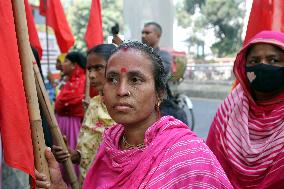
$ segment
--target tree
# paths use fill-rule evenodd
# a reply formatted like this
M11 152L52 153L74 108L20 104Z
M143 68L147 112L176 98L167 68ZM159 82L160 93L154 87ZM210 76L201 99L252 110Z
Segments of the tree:
M201 10L202 18L200 19L201 23L200 26L208 27L213 27L215 32L215 36L217 37L218 41L212 45L211 49L212 49L213 53L218 55L218 57L223 57L227 55L231 55L235 54L242 45L242 41L241 37L243 21L244 11L240 7L244 1L240 0L206 0L205 4L201 6Z
M87 50L86 43L85 45L84 37L89 17L90 10L91 0L77 0L72 2L67 9L68 11L66 12L68 20L71 26L73 34L74 34L76 41L73 50L78 50L84 52ZM122 0L103 0L101 1L102 11L103 33L104 33L105 41L107 40L107 36L111 35L110 29L117 21L121 26L122 22Z
M193 27L194 33L199 32L203 32L207 29L213 28L216 38L219 40L211 46L211 51L219 57L223 57L225 56L234 54L241 46L242 42L241 38L242 28L243 23L244 11L241 7L243 7L244 0L183 0L183 6L179 5L176 10L182 9L179 7L183 7L183 11L185 11L188 17L192 16L198 10L199 16L194 21L190 22L186 22L187 18L185 20L185 12L177 13L179 24L185 27ZM187 41L195 41L191 39L197 37L194 35ZM199 37L198 41L202 40L206 42L206 39L200 39Z
M196 9L201 7L203 4L204 6L204 4L206 0L185 0L185 8L186 12L187 12L192 15L195 13Z

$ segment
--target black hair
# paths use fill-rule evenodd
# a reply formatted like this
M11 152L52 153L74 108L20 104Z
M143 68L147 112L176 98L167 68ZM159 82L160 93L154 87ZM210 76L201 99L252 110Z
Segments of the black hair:
M75 51L71 51L73 52L69 52L66 56L65 59L67 59L71 61L72 63L76 63L81 67L84 69L86 68L86 58L82 53Z
M112 44L99 44L101 45L97 45L92 48L88 50L87 55L90 55L92 53L98 54L100 56L107 62L110 56L112 51L116 48L116 46Z
M36 61L37 65L38 66L41 77L44 78L43 75L41 66L39 54L37 50L37 49L32 46L31 47L33 54L34 57Z
M144 24L144 28L145 27L152 25L156 27L155 28L156 32L160 34L161 36L162 34L162 28L158 23L154 22L148 22Z
M111 56L117 52L122 49L135 49L135 50L143 52L151 61L153 65L153 71L155 83L155 87L157 92L161 92L164 94L166 94L166 89L167 75L164 68L161 57L159 55L153 48L147 45L137 41L130 41L120 45L112 52Z

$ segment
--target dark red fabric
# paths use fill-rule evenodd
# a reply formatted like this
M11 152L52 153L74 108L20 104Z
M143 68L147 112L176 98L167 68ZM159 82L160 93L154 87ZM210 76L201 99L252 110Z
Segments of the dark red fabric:
M39 11L42 16L45 16L46 14L46 7L45 2L48 0L40 0Z
M265 30L278 31L284 32L284 1L282 0L269 0L271 1L266 0L260 1L262 0L254 0L252 6L247 28L245 40L244 41L244 45L254 36L258 33Z
M29 39L31 46L33 46L38 52L40 59L42 56L42 48L39 39L35 24L33 17L31 8L28 2L28 0L24 0L25 7L26 13L27 25L28 27Z
M85 81L86 79L85 74L85 70L79 66L77 64L71 76L71 77L61 89L58 96L57 96L55 104L55 109L57 114L63 116L75 116L83 118L84 114L84 108L83 110L82 100L84 99L85 93L84 95L85 87Z
M19 56L13 14L11 1L0 1L0 42L0 72L1 70L0 79L0 128L5 162L10 166L21 170L35 178L34 169L34 159L31 135L30 126L25 94L23 84L22 75Z
M74 45L75 40L71 30L68 24L67 20L65 16L64 10L60 2L60 0L46 0L46 7L45 4L45 0L40 0L40 5L39 9L41 15L46 17L47 21L47 25L53 28L57 41L59 47L61 52L63 53L67 53L70 48Z
M100 0L92 0L92 3L90 13L89 20L86 31L85 36L85 40L86 44L89 49L95 46L95 45L102 44L104 40L103 35L102 23L101 8Z
M93 87L90 87L90 94L89 94L92 99L95 95L96 96L100 94L99 93L97 89Z

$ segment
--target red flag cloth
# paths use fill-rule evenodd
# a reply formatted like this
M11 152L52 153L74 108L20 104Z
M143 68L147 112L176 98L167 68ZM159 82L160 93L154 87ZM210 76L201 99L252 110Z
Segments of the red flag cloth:
M28 26L29 39L31 46L35 48L38 52L40 59L42 56L42 48L39 39L38 34L36 29L35 24L33 17L31 8L28 2L28 0L24 0L25 7L26 13L27 26Z
M268 30L284 32L284 1L282 0L254 0L252 6L250 15L247 28L246 35L244 42L244 45L255 35L260 32L264 30Z
M19 56L12 7L11 1L0 1L0 20L2 24L0 24L0 98L0 125L3 149L5 162L10 166L21 170L35 178L34 167L34 159L31 135L30 126L25 94L23 84L22 75Z
M61 53L67 53L70 48L74 45L75 40L71 30L68 24L67 20L65 16L64 10L60 2L60 0L45 0L40 0L40 5L39 9L41 15L46 17L47 21L47 25L53 28L57 41L58 45L60 49ZM45 1L46 1L46 5L45 2Z
M85 41L88 48L89 49L95 46L96 45L101 44L104 42L103 33L102 24L101 7L100 0L92 0L89 19L85 35Z

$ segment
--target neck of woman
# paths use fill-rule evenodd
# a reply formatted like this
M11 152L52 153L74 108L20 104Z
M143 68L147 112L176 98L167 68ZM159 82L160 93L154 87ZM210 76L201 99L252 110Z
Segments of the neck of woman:
M146 119L146 120L139 123L129 125L125 125L124 127L124 131L123 135L121 139L121 145L122 149L126 149L125 144L124 146L125 141L126 143L134 146L138 146L142 144L144 144L145 133L147 129L157 121L157 116L151 116ZM123 143L123 139L124 137L124 141Z

